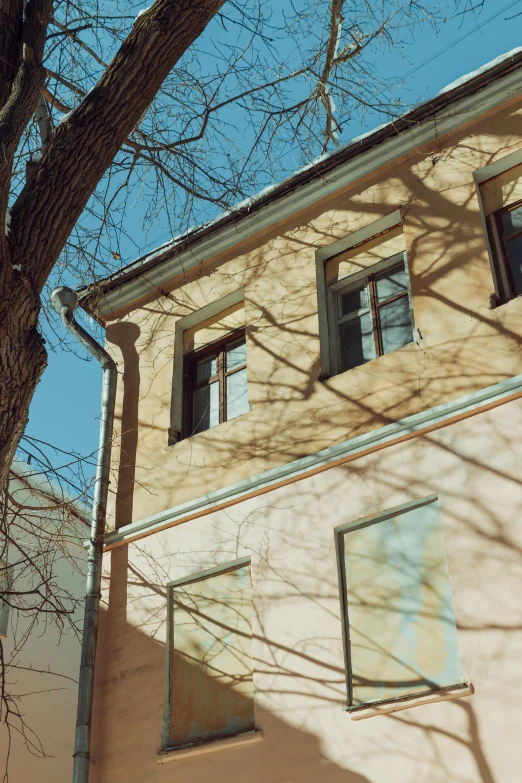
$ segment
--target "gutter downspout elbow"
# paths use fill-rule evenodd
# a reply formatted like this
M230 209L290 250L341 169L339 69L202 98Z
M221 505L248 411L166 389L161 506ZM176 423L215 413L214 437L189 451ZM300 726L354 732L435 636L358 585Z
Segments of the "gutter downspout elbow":
M60 316L67 330L95 357L102 367L103 373L99 443L88 554L86 589L78 695L73 777L73 783L88 783L91 757L90 750L95 664L101 588L102 560L106 518L106 509L109 485L111 451L117 378L117 368L113 359L74 318L74 311L78 303L77 295L71 288L63 287L53 290L51 301L53 308Z

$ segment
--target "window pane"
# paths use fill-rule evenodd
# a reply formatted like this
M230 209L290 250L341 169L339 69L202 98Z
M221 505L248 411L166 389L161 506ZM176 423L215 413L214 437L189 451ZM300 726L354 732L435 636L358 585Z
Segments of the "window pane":
M407 278L404 263L399 267L395 267L379 274L376 279L377 301L382 302L407 290Z
M194 392L193 397L193 433L201 432L211 428L219 424L219 382L214 382Z
M231 371L237 367L244 365L247 361L246 354L246 344L245 339L243 339L226 347L226 365L227 371Z
M196 384L209 379L217 374L217 356L214 356L198 361L196 367Z
M226 377L227 390L227 420L234 418L248 411L249 410L247 380L247 369L245 368Z
M505 237L509 237L516 232L522 230L522 205L508 212L503 213L501 217L502 226Z
M516 294L522 294L522 235L507 241L510 264L512 270L514 283Z
M353 706L463 683L459 654L455 620L443 533L436 501L422 506L344 534L343 549L349 628L353 701Z
M413 341L411 315L408 295L404 297L384 305L379 308L379 317L384 353L388 353L401 347Z
M354 319L338 326L341 367L340 372L358 366L376 357L371 314L367 313L359 318Z
M367 288L364 286L358 289L354 289L338 295L339 309L339 317L358 311L360 309L368 306L368 301Z
M172 589L173 627L171 645L170 737L175 746L179 746L228 737L254 730L252 639L251 617L252 613L250 564Z

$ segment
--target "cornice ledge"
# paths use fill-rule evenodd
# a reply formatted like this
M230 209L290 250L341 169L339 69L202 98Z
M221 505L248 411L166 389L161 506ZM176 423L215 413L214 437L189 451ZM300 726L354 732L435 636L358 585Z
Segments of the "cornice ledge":
M286 484L300 480L322 471L408 439L419 436L459 420L498 406L522 396L522 374L481 390L383 426L369 433L353 438L320 451L194 499L123 527L106 535L104 547L106 551L173 526L238 503L251 497L265 493Z
M320 200L330 196L430 142L458 129L522 91L519 68L450 103L434 113L382 141L378 140L379 134L394 126L394 121L364 138L368 145L375 135L375 145L357 152L357 141L353 142L354 156L310 181L302 183L296 182L295 189L278 195L277 188L268 202L253 203L250 214L232 209L222 226L219 218L214 226L203 226L195 231L190 241L180 240L180 247L154 251L143 259L142 266L129 265L129 270L118 274L114 281L107 281L108 286L98 301L95 315L105 318L160 289L168 282L221 253L229 251L240 242L303 211ZM82 304L89 310L89 290L85 289L79 293L83 298Z

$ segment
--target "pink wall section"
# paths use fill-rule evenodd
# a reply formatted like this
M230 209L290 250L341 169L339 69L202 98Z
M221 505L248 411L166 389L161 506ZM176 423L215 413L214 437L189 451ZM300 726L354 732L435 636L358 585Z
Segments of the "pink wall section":
M520 783L520 727L522 723L522 595L522 494L521 465L522 400L516 400L416 439L383 450L219 512L177 526L106 554L105 606L98 659L92 783L142 783L146 781L188 783L201 780L264 783ZM346 697L337 570L334 540L334 527L434 493L439 497L464 676L476 686L474 696L419 707L354 723L342 708ZM252 557L254 678L256 719L264 740L158 764L165 693L166 583L247 556Z

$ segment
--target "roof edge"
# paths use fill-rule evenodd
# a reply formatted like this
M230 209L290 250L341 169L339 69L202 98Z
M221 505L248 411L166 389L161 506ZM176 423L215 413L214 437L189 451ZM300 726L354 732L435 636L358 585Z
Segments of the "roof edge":
M522 66L522 46L493 61L492 68L486 65L469 75L457 80L441 90L437 95L390 122L351 140L337 150L320 157L288 177L241 202L214 220L195 227L144 255L112 274L78 290L81 306L96 318L96 302L103 294L116 289L133 279L160 265L174 255L186 250L202 239L282 198L298 188L323 177L338 166L351 160L392 138L420 124L453 103L482 89L492 82L506 75Z

